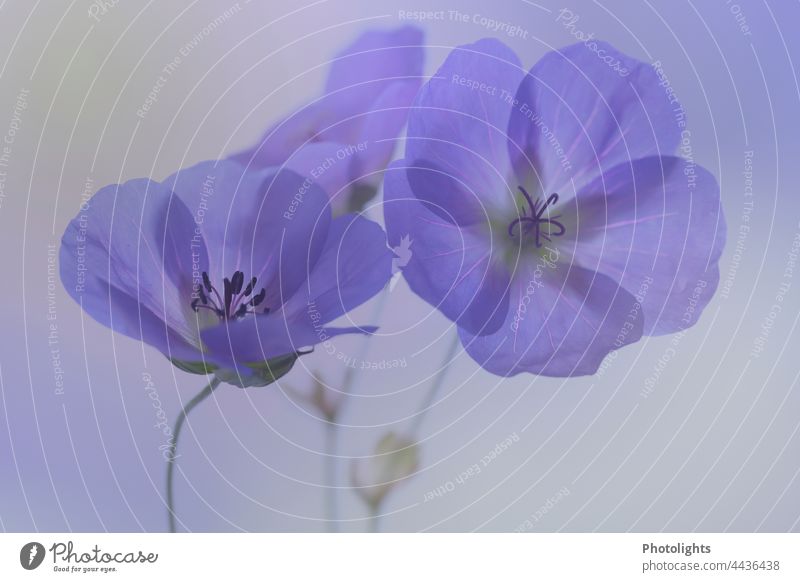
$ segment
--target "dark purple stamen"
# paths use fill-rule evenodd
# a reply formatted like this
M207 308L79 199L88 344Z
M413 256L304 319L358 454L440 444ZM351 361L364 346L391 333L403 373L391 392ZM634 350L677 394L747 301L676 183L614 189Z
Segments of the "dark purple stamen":
M520 235L524 235L535 229L535 242L537 249L542 246L541 238L552 241L551 236L562 236L566 230L563 224L557 220L561 215L543 218L543 214L548 207L557 203L559 198L557 193L551 194L539 209L540 200L533 201L531 197L523 187L519 185L519 189L523 195L530 210L530 217L527 212L527 208L523 207L521 211L522 216L511 222L508 228L509 236L515 237L515 227L519 226ZM542 228L543 225L547 226L547 231L543 233ZM555 226L558 230L554 231Z
M243 271L236 271L231 278L223 278L223 292L224 300L211 282L207 272L202 273L203 286L197 287L197 296L193 298L190 305L193 311L198 312L198 310L204 308L213 312L222 320L233 320L243 317L247 314L256 313L255 308L264 301L267 292L263 287L257 294L248 300L244 300L251 295L257 282L257 278L253 276L243 291L244 275ZM261 312L268 313L270 309L265 307Z
M254 307L258 306L264 299L266 294L266 291L263 287L260 292L249 301L250 304Z
M223 282L224 291L223 289L225 310L227 311L232 302L233 294L232 289L232 285L230 279L224 277Z
M249 296L253 290L254 287L257 281L257 277L253 277L249 283L248 284L244 291L244 296Z
M234 295L241 293L242 288L244 280L244 274L240 271L236 271L232 278L232 291Z

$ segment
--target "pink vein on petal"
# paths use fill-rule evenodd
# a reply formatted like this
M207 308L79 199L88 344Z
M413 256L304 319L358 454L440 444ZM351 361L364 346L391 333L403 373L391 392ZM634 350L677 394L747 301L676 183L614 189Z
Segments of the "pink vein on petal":
M657 219L675 216L679 213L674 212L672 213L652 215L636 219L627 220L594 227L591 227L591 230L597 230L617 228L624 226L639 224Z
M586 316L583 312L583 310L577 307L568 299L566 295L562 293L559 288L558 294L560 299L562 299L575 313L581 317L587 325L589 325L596 334L598 333L598 329Z
M488 251L466 271L453 286L454 288L461 284L471 273L481 263L489 257L491 251Z

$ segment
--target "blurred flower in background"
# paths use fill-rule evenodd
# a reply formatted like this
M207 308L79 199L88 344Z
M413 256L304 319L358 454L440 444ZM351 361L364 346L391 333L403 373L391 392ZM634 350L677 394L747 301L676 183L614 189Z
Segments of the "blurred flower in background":
M649 335L673 333L694 325L719 283L718 263L726 236L716 179L691 160L671 156L680 143L686 115L671 95L664 90L654 69L619 52L605 42L581 43L547 54L526 74L514 52L498 40L487 39L457 48L421 90L409 116L405 157L387 169L384 209L389 241L394 247L410 236L415 250L402 271L412 290L457 324L464 349L486 370L505 377L523 372L552 376L592 375L609 352Z
M330 195L334 214L359 211L376 193L382 177L381 172L389 162L422 79L424 55L424 35L421 29L410 25L388 30L371 30L364 33L332 60L323 95L270 127L256 146L233 157L246 165L255 167L286 166L314 179Z

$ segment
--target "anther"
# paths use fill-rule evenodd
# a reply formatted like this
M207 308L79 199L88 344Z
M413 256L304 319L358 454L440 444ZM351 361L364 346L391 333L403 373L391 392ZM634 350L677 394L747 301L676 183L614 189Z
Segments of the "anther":
M231 320L243 317L247 314L256 313L255 308L265 300L267 291L263 288L254 296L250 297L257 282L257 277L252 277L244 289L244 272L236 270L231 278L223 278L223 298L212 284L206 271L202 273L202 279L203 285L197 288L197 296L193 298L190 305L193 311L198 312L200 308L205 308L215 313L221 319ZM269 308L265 307L261 313L269 313Z

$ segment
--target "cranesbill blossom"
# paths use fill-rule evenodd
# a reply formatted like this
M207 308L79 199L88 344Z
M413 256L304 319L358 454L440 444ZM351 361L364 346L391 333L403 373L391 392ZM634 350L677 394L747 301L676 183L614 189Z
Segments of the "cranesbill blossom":
M266 385L290 370L303 349L343 333L369 332L369 328L330 328L327 324L377 293L391 277L392 252L387 248L384 231L376 224L354 214L332 219L326 193L293 171L269 169L248 171L233 161L205 162L181 171L160 182L142 178L100 189L66 228L60 252L61 277L66 290L92 318L116 331L154 346L182 369L197 373L212 373L220 380L240 386Z
M388 30L371 30L364 33L332 60L322 96L310 102L270 127L256 146L233 157L242 163L255 167L286 166L314 179L330 195L335 216L344 212L360 210L374 195L384 170L395 148L396 140L405 125L408 111L421 84L424 55L423 31L411 25Z
M453 50L441 68L422 89L409 115L405 158L387 169L385 215L390 246L410 236L414 254L402 271L412 290L456 323L465 350L486 370L504 376L525 372L554 376L592 375L609 352L646 336L677 332L694 325L718 286L718 264L726 233L716 181L710 173L694 163L685 116L663 74L599 41L573 45L547 54L526 74L514 52L497 40L485 40Z

